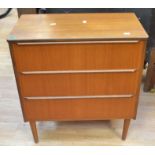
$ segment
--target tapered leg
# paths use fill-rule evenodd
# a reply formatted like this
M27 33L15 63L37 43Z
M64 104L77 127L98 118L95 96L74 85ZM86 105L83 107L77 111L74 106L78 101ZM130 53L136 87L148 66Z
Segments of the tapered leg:
M130 124L130 119L125 119L124 122L122 136L122 140L126 140L127 135L129 126Z
M35 143L38 143L39 139L38 141L38 135L36 126L36 122L35 121L31 121L29 122L30 124L31 129Z

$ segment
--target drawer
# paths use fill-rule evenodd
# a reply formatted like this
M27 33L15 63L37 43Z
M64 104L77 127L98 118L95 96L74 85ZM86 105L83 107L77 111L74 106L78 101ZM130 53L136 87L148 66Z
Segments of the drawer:
M133 72L126 73L126 72L119 73L115 73L113 69L112 73L81 73L59 74L20 74L18 78L21 90L21 94L24 96L60 96L89 95L93 95L120 94L136 94L137 88L137 71Z
M27 121L32 120L36 120L34 121L41 120L103 120L110 119L133 118L135 115L135 97L127 97L125 98L111 98L107 99L107 98L103 99L97 98L99 99L60 99L50 100L52 99L46 100L38 100L24 99L24 110L26 118Z
M134 68L138 68L140 64L143 45L143 41L133 41L130 42L125 42L99 43L89 42L91 43L86 43L56 44L50 44L42 42L43 43L25 43L13 44L13 54L15 66L17 71L33 71L38 70L36 71L49 70L80 70L84 69L88 70L93 69L121 69Z

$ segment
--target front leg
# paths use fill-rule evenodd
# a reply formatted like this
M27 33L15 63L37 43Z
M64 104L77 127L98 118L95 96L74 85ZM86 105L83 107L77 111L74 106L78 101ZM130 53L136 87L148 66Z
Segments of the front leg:
M129 126L130 124L130 119L125 119L124 122L122 136L122 140L126 140L127 135Z
M39 142L38 137L37 129L36 126L36 122L35 121L31 121L29 122L33 136L35 143L38 143Z

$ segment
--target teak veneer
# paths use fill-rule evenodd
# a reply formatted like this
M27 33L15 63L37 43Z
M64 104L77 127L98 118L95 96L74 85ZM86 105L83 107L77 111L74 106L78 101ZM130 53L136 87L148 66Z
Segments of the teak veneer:
M136 16L132 13L95 13L91 14L63 14L41 15L22 15L13 30L8 37L8 40L18 89L24 120L30 122L31 127L35 142L38 142L38 136L35 121L42 121L51 120L62 121L87 120L124 119L124 124L122 138L124 141L127 135L130 119L135 119L138 105L138 99L143 65L145 52L146 41L148 36Z

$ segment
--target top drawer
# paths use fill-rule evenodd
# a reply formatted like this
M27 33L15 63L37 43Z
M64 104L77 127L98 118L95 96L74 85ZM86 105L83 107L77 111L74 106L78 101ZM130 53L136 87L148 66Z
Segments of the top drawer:
M91 42L85 42L59 43L57 44L40 42L24 43L14 43L12 52L16 67L17 71L24 71L57 70L77 70L106 69L130 69L134 68L134 69L138 68L141 57L143 45L143 41L118 41L104 42Z

